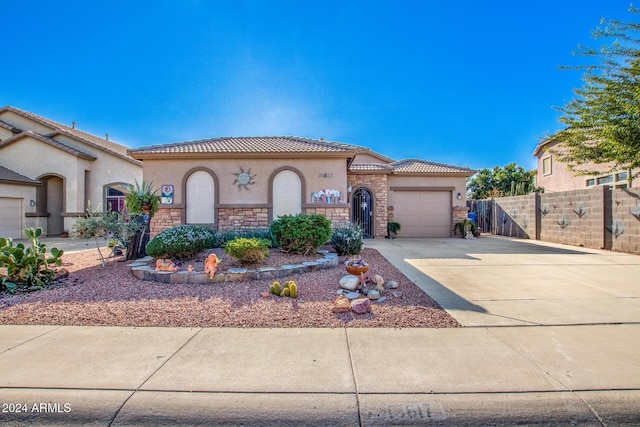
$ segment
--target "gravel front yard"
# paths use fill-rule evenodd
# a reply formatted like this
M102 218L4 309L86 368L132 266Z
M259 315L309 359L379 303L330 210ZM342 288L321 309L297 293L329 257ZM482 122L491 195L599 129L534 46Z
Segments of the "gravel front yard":
M43 291L26 294L0 296L0 324L94 325L119 326L247 327L383 327L395 328L418 327L443 328L460 326L457 322L375 250L363 249L361 256L370 266L369 277L379 273L386 281L393 280L399 284L396 297L390 289L383 292L386 301L372 304L372 314L331 313L331 303L336 298L339 280L347 274L343 266L289 277L280 281L293 280L297 283L299 296L295 299L263 296L273 281L267 280L198 285L190 284L168 284L138 280L132 274L124 261L119 259L102 268L95 248L84 251L63 255L64 266L71 274ZM273 252L261 266L280 266L318 259L318 255L306 257ZM220 271L238 266L219 249L199 254L196 259L183 263L182 270L190 263L200 270L203 259L213 251L222 259Z

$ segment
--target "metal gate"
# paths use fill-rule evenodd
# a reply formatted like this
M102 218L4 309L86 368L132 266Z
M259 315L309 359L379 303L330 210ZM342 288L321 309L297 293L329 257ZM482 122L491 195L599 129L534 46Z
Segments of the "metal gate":
M492 216L493 205L494 201L491 199L484 200L471 200L467 201L468 206L470 212L476 212L476 223L477 227L481 232L486 233L493 233Z
M367 188L360 188L353 193L352 200L352 222L359 225L363 230L363 236L369 238L373 237L373 199L372 194Z

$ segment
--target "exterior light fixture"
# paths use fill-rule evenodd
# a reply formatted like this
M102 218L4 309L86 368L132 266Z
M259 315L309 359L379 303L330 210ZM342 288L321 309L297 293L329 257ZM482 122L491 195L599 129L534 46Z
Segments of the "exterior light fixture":
M458 200L461 200L462 198L462 194L459 192L458 192L456 197L457 197Z
M30 206L32 206L32 207L36 205L36 204L35 200L30 200Z

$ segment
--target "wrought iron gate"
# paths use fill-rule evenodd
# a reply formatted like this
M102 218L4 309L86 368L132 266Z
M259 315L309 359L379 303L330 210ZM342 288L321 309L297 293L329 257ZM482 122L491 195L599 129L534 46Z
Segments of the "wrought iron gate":
M372 194L367 188L360 188L353 193L352 200L352 222L360 225L363 230L364 237L373 238L373 199Z
M479 230L480 230L484 233L493 233L492 216L493 204L494 202L491 198L486 200L471 200L467 201L468 206L470 212L476 212L476 224Z

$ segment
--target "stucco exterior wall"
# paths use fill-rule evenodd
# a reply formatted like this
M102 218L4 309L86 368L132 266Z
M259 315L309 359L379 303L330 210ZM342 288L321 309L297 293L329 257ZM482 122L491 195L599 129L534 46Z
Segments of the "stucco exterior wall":
M283 158L247 159L231 158L229 159L203 159L145 160L144 169L144 179L153 181L155 188L167 184L174 186L174 205L180 205L185 203L185 186L188 173L196 169L206 169L212 173L217 184L218 196L218 204L223 205L252 204L269 204L270 192L270 180L277 171L288 168L292 168L298 171L302 176L303 203L311 203L311 192L316 192L323 189L335 189L346 195L346 179L345 160L341 158L293 159ZM238 187L234 182L242 169L254 176L255 184L248 185L247 189Z
M411 187L448 188L453 187L452 193L453 193L452 207L466 207L466 177L462 176L414 176L390 175L388 179L388 187ZM394 206L393 192L390 192L388 202L389 206ZM461 196L461 200L456 199L459 192Z
M27 129L40 134L46 134L51 132L53 128L46 126L15 113L12 111L3 111L0 115L0 119L17 127L21 129Z
M49 145L30 137L26 137L2 148L1 152L3 164L8 166L16 165L13 169L17 172L34 179L38 179L46 175L55 175L64 179L63 204L64 230L70 230L78 216L85 214L85 194L88 194L91 205L91 209L96 210L100 205L104 210L104 186L111 183L118 182L133 183L135 179L142 180L142 167L105 152L95 149L82 150L100 157L94 161L83 159L60 149ZM85 171L89 171L89 192L85 193ZM28 155L28 153L37 153L37 155Z
M13 133L9 130L2 127L0 127L0 141L7 139L13 136Z
M551 151L558 150L557 143L549 143L537 156L537 162L536 185L544 188L545 193L576 190L581 190L587 188L587 180L597 178L592 175L580 175L576 176L574 172L568 170L567 165L557 160L557 154ZM576 169L588 169L602 171L604 175L611 175L611 172L607 172L612 166L612 164L603 164L599 165L593 164L587 168L582 165ZM551 159L551 171L545 174L543 164L545 159ZM625 184L626 181L613 182L609 185L614 185ZM624 169L616 172L626 172Z

